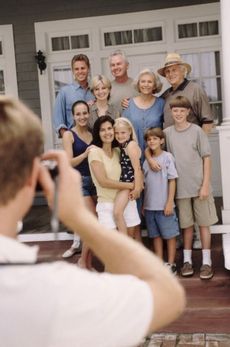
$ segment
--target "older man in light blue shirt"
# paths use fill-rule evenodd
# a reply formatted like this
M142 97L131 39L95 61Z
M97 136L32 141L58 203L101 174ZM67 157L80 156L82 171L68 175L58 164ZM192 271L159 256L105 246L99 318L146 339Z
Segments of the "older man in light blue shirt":
M87 102L91 102L95 99L89 88L88 83L88 76L90 68L89 60L87 56L83 54L78 55L74 56L71 63L73 75L75 81L71 84L64 86L59 92L55 102L54 111L54 123L55 129L61 138L65 130L70 129L73 125L72 106L75 101L79 100L83 100Z

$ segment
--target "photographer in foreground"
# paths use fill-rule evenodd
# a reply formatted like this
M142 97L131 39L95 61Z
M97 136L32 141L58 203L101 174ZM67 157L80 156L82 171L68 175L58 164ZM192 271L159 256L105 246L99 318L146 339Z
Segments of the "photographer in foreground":
M81 238L101 260L109 273L93 273L64 262L36 264L37 249L21 244L17 241L17 222L23 218L31 206L37 182L41 184L51 209L54 201L54 184L47 170L41 163L41 156L43 141L41 126L38 118L25 106L20 102L5 96L0 96L0 235L0 339L5 346L42 347L57 347L72 346L87 347L91 346L100 347L136 346L145 335L160 328L176 319L183 310L185 303L184 291L178 282L158 259L141 245L126 236L99 225L95 216L86 208L81 192L80 175L71 167L65 153L53 151L42 156L42 159L49 159L57 161L59 171L58 212L59 218L69 228L79 233Z

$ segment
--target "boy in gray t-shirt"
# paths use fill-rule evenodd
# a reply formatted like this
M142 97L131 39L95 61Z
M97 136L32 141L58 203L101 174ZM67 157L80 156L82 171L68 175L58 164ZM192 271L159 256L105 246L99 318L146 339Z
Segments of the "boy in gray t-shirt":
M202 265L200 269L200 279L209 279L213 277L213 272L211 258L211 238L209 226L217 222L216 210L210 184L211 164L211 152L207 136L200 127L187 121L191 106L189 100L183 96L178 96L171 101L170 106L174 121L174 125L165 129L167 150L173 154L175 158L178 174L176 198L176 202L178 209L180 226L183 230L184 248L183 254L184 256L184 263L181 272L181 276L190 276L194 274L194 270L192 264L192 245L194 221L198 224L201 236L202 250Z
M163 239L165 239L167 243L167 265L173 273L176 273L176 266L175 262L176 250L176 236L179 235L179 227L177 218L174 209L174 200L176 185L176 178L178 177L172 154L161 150L165 140L165 135L161 128L149 128L145 134L145 140L146 142L152 157L158 162L162 169L157 172L151 170L147 160L145 160L143 166L145 186L144 195L144 211L147 229L149 238L153 239L153 247L156 254L163 260Z

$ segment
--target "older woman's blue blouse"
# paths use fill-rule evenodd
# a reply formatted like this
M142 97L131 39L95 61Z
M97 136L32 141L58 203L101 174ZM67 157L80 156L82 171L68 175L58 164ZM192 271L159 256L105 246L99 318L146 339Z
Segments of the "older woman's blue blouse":
M139 108L135 103L133 99L130 99L129 106L122 112L122 116L130 120L135 130L137 137L139 145L142 151L142 161L144 157L145 142L144 139L144 134L147 129L151 127L158 127L163 128L163 118L164 100L157 96L153 105L146 109Z

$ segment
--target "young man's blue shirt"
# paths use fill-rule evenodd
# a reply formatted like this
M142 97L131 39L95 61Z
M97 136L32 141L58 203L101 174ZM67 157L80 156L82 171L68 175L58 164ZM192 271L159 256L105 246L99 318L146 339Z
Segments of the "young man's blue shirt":
M83 100L87 102L95 99L89 88L86 89L80 86L77 82L74 82L65 86L60 90L57 96L54 107L54 126L57 134L61 128L69 129L73 126L73 122L72 107L73 103L79 100Z

